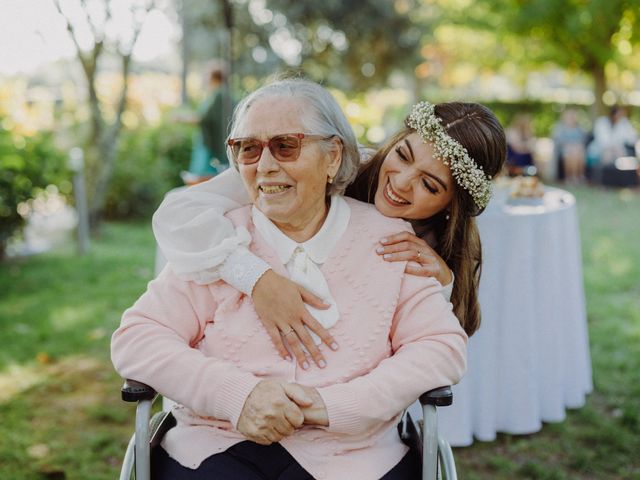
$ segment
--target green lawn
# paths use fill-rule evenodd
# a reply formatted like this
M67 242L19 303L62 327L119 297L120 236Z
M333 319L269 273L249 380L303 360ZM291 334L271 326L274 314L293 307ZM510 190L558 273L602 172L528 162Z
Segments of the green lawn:
M18 480L49 479L114 479L132 425L133 407L119 401L120 380L111 368L108 351L109 337L124 310L141 294L152 275L154 244L148 224L106 224L102 238L93 242L90 255L76 258L71 247L42 255L16 260L0 266L0 479ZM544 426L542 432L529 436L500 435L497 441L454 450L461 479L640 479L640 325L640 193L625 191L605 191L582 188L575 190L580 210L584 265L595 388L585 408L570 413L565 423Z
M14 480L53 479L115 479L131 427L133 409L119 400L120 380L111 367L108 348L110 334L118 324L121 314L143 291L153 272L154 244L150 228L147 224L110 224L105 226L101 239L93 242L90 255L80 258L69 248L43 255L16 260L0 267L0 479Z

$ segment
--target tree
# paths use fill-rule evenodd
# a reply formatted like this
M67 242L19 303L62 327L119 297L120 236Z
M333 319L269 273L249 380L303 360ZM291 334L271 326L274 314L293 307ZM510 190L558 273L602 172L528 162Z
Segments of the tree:
M393 1L385 0L370 0L358 2L356 7L350 2L339 0L324 0L320 2L304 2L288 0L272 0L268 2L270 9L286 16L288 23L278 26L275 22L271 22L270 44L276 48L276 40L289 31L292 37L299 41L299 55L292 58L294 65L299 58L299 65L316 80L328 80L332 85L351 90L363 90L377 86L386 86L391 73L397 70L412 72L418 60L417 56L422 34L421 29L413 21L419 9L414 0Z
M607 88L606 68L610 63L624 61L623 57L631 52L631 45L638 43L640 32L636 24L640 10L640 0L479 0L470 7L467 18L473 18L475 22L484 22L484 27L505 36L516 35L524 47L526 61L545 63L551 62L564 68L580 70L592 77L595 99L594 114L602 114L604 110L603 95Z
M133 50L136 44L146 16L155 5L155 0L129 0L128 9L115 8L123 3L110 0L78 0L74 2L62 0L51 0L65 23L67 30L76 50L77 58L81 66L87 86L87 97L90 110L89 133L86 143L89 178L92 183L89 190L92 194L90 200L90 219L93 230L99 226L106 199L108 186L116 156L118 142L122 128L122 118L126 105ZM116 56L122 81L117 100L112 112L107 113L108 108L101 101L97 83L98 73L106 52ZM123 29L123 25L130 27Z
M223 32L225 4L233 8L233 59L237 76L251 80L267 76L279 70L302 71L307 77L338 88L361 91L371 87L386 85L390 74L397 70L412 72L418 61L418 49L423 33L414 20L415 12L419 7L416 0L362 0L355 9L352 3L339 0L324 0L320 2L308 2L288 0L211 0L206 3L181 0L189 29L182 33L193 38L189 41L191 59L210 59L214 42L204 42L195 40L203 37L203 32ZM243 87L252 88L253 84L249 83Z

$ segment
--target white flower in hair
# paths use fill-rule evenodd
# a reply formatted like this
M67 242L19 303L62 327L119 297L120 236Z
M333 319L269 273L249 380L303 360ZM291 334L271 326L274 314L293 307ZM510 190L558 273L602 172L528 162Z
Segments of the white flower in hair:
M485 174L483 168L477 164L469 155L465 147L446 133L440 118L435 115L435 105L424 101L413 106L410 114L406 121L407 126L415 130L422 137L423 141L427 141L432 144L436 157L451 169L452 175L460 187L468 191L476 204L481 209L486 207L491 197L492 186L491 177Z

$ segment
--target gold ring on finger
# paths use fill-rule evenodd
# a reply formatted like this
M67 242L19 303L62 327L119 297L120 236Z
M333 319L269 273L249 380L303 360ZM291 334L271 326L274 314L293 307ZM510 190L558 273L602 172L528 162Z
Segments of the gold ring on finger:
M283 333L283 336L286 336L296 331L291 327L290 328L288 331Z
M420 260L421 256L421 252L419 249L417 252L417 260Z

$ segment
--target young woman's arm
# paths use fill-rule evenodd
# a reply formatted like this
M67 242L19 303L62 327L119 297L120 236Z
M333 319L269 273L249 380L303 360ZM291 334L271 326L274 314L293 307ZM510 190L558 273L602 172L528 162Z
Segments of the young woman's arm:
M239 174L232 168L208 181L192 187L184 188L168 194L154 215L152 223L155 236L161 251L174 271L185 280L190 280L200 284L207 284L221 279L221 269L231 253L244 250L252 240L246 229L235 229L232 222L223 215L250 202Z

